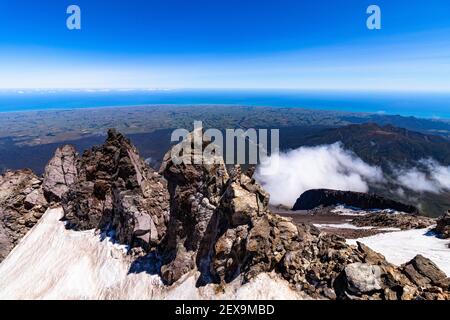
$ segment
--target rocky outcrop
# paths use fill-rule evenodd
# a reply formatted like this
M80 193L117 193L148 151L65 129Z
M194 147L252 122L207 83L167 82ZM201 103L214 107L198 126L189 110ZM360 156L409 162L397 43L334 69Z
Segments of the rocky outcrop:
M165 155L160 172L167 180L170 197L170 216L167 228L167 233L160 250L163 260L163 265L161 269L161 274L164 280L170 284L176 281L187 272L197 267L208 275L209 261L219 221L219 206L222 194L229 177L222 158L216 157L211 164L185 164L189 161L193 163L195 158L202 155L195 153L197 149L192 148L188 151L182 149L184 143L180 143ZM203 132L196 130L186 138L186 145L194 146L194 139L201 139ZM179 163L172 158L174 148L180 148L179 156L187 161ZM199 150L203 151L208 142L204 141Z
M44 189L50 200L60 198L65 213L64 218L67 222L68 227L78 230L97 229L115 229L118 240L133 247L140 247L148 249L158 243L163 237L165 233L168 214L169 197L166 184L159 174L149 167L139 155L137 149L121 134L114 130L110 130L105 144L87 151L80 157L76 155L74 149L68 146L58 149L46 169Z
M53 158L49 162L45 168L44 176L44 180L42 188L46 197L49 202L60 202L62 198L71 188L76 183L78 174L77 169L78 154L73 146L69 145L66 145L57 149Z
M31 170L20 170L16 171L9 171L0 176L0 261L4 259L7 255L24 235L36 224L46 210L48 205L43 193L41 186L42 182Z
M419 213L418 209L413 206L408 205L373 194L355 192L324 189L315 189L304 192L297 200L293 208L294 211L303 210L311 210L320 207L326 207L340 205L346 205L344 206L359 208L364 210L377 209L390 209L406 213L417 214Z
M413 283L420 288L424 289L433 287L434 286L440 287L442 289L448 291L450 288L450 279L430 260L418 254L414 259L402 266L402 270ZM429 294L426 294L425 297L427 300Z
M448 210L447 214L444 215L438 219L436 228L433 230L437 233L443 238L447 239L450 238L450 210Z
M351 223L359 227L366 227L389 228L397 228L403 230L420 229L424 229L429 227L435 224L436 222L434 219L418 215L402 214L376 213L357 217L353 219Z

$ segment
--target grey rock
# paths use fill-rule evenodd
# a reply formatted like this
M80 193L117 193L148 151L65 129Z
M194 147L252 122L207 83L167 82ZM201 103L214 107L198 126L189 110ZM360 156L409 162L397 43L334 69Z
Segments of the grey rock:
M66 193L73 187L77 180L78 171L77 170L77 166L78 154L73 146L69 145L65 145L57 149L54 155L45 168L43 186L44 193L48 201L53 202L51 201L59 202Z
M381 277L382 271L380 267L376 265L371 265L366 263L362 263L358 262L347 265L344 270L345 275L347 283L347 288L351 293L355 294L359 294L368 293L382 289L381 281Z

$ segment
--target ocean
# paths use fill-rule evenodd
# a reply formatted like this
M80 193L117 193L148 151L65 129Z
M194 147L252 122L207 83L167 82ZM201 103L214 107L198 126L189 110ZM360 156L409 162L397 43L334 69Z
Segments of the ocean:
M306 91L290 90L1 90L0 95L0 112L11 112L37 110L68 109L146 105L207 105L230 105L261 106L303 108L317 110L326 110L388 114L426 118L435 118L450 119L450 93L371 92Z

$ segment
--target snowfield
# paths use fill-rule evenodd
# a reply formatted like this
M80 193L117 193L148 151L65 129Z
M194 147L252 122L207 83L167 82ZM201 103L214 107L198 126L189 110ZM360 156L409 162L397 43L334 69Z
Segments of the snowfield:
M62 208L49 210L0 265L0 299L193 299L247 299L251 300L270 299L306 299L307 297L292 290L286 281L272 274L262 274L248 284L241 286L238 280L218 290L217 286L211 285L201 288L195 286L198 274L194 272L187 275L171 287L164 286L158 276L145 273L129 273L132 260L126 254L126 247L114 244L108 239L101 241L100 236L94 231L77 232L65 229L64 224L60 220L63 214Z
M347 240L348 243L356 245L356 241L363 243L372 249L384 255L388 261L396 265L400 265L409 261L419 254L430 259L445 273L450 277L450 255L449 240L440 239L430 232L433 227L427 229L411 230L380 234L364 238L353 240Z

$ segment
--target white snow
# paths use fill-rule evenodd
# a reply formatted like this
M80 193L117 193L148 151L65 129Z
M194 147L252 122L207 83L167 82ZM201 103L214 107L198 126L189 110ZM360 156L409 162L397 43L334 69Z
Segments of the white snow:
M430 233L431 228L426 229L414 230L380 234L369 237L353 240L346 240L350 244L356 244L357 241L365 244L375 251L384 255L388 261L396 265L400 265L409 261L419 254L425 256L431 260L443 271L450 277L450 255L449 240L440 239Z
M340 224L314 224L317 228L321 228L321 229L325 228L338 229L342 229L361 230L370 230L375 228L373 227L360 227L347 223L344 223Z
M126 254L126 247L114 244L108 239L101 241L100 236L93 231L78 232L65 229L64 224L60 220L62 216L62 209L58 208L49 210L21 241L0 265L0 299L250 299L304 299L309 298L291 289L286 281L273 274L262 274L246 285L240 285L239 279L226 286L220 291L215 284L196 289L197 271L192 271L171 287L164 286L158 276L145 273L128 274L132 261Z
M329 212L339 215L348 216L365 216L371 214L379 213L384 214L382 213L389 214L404 214L395 210L387 209L380 210L380 209L367 210L363 210L358 208L350 207L342 205L339 205Z

